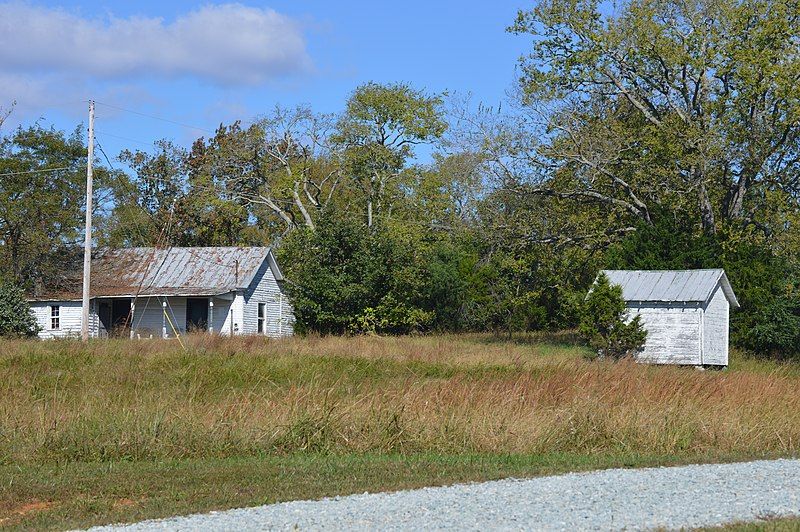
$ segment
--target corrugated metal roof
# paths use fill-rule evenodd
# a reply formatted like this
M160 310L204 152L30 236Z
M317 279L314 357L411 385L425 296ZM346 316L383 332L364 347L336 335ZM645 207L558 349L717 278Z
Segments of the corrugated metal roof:
M248 286L265 260L270 258L270 266L274 268L276 277L281 278L268 247L184 247L154 248L148 247L105 250L98 253L92 260L90 297L155 296L179 295L186 296L216 295L244 288ZM56 294L43 294L35 299L80 299L81 295L79 284L73 289ZM80 272L75 277L80 278Z
M711 298L715 289L719 283L730 303L737 308L739 304L723 269L700 269L698 270L603 270L611 283L622 287L624 299L628 301L683 302L696 302L705 303Z

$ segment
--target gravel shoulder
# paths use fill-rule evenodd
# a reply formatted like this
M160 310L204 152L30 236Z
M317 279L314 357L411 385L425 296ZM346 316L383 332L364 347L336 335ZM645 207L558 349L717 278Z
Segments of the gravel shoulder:
M800 516L800 460L783 460L641 469L615 469L521 480L516 479L385 493L355 495L312 501L298 501L90 529L142 531L165 530L332 530L417 530L422 529L497 530L526 529L549 530L630 530L694 528L773 517Z

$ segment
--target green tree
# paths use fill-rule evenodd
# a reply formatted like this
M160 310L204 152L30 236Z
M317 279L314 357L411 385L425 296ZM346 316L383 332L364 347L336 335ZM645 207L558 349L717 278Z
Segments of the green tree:
M39 330L36 320L28 304L23 290L18 286L9 282L4 282L0 284L0 337L10 338L29 337L35 336Z
M413 154L413 146L440 138L448 126L443 118L442 99L439 95L428 95L405 84L387 84L368 83L357 88L347 101L346 110L338 122L334 139L342 151L345 169L355 187L359 192L365 208L365 219L368 227L372 227L384 208L390 207L392 199L398 191L404 167Z
M83 217L82 207L85 203L86 149L78 129L69 136L56 130L34 126L18 129L0 141L0 237L0 267L7 277L34 291L57 288L66 281L63 276L64 269L79 259L79 243L82 239ZM98 164L96 171L96 218L101 224L103 211L108 206L105 197L108 172Z
M283 233L302 227L314 230L316 218L335 198L342 185L342 167L332 141L333 129L333 116L317 113L307 107L301 106L293 109L277 108L244 130L239 123L220 129L203 150L208 174L226 185L226 192L236 200L261 210L259 214L276 219Z
M102 233L104 235L103 244L111 246L150 246L158 243L165 245L173 243L165 231L174 217L175 206L185 194L187 185L186 151L166 139L155 142L153 153L138 150L134 151L124 150L118 157L121 163L132 169L132 175L121 173L115 174L113 181L114 208Z
M609 13L597 1L541 0L531 11L521 11L510 31L535 37L531 53L522 60L522 85L527 103L549 102L554 111L546 113L547 130L539 156L563 171L563 179L548 182L536 190L583 202L600 202L649 224L653 205L678 205L708 233L715 233L723 223L751 224L761 222L764 192L776 188L796 191L800 105L799 75L800 13L794 0L720 1L626 0Z
M646 340L647 332L642 326L640 316L635 316L632 320L627 321L627 309L622 294L621 286L611 285L606 275L601 273L586 298L579 330L581 334L596 351L599 357L609 357L617 359L634 356L643 348Z
M345 212L329 211L319 218L315 231L306 228L290 233L282 243L279 252L286 276L291 281L288 286L297 319L298 330L331 334L354 333L378 333L397 334L435 330L458 330L468 277L474 266L474 257L458 243L440 236L418 231L416 226L385 226L369 228L359 219Z

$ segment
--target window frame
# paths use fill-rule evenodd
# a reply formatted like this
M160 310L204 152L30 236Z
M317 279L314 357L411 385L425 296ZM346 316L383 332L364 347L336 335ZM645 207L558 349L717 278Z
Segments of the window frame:
M266 334L266 318L267 312L266 303L259 302L257 308L257 330L259 334Z
M61 305L50 305L50 330L60 330L60 309Z

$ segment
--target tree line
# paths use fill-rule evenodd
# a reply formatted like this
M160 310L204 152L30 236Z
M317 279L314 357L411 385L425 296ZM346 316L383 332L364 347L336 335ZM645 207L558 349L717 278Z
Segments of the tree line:
M214 135L197 139L188 150L164 139L150 151L124 150L117 160L97 160L97 241L100 246L181 245L276 245L301 330L335 334L480 330L502 332L571 328L578 324L582 300L600 268L675 269L725 267L743 308L732 315L732 342L764 355L789 356L800 353L800 299L798 295L800 120L800 8L795 0L627 0L610 12L603 3L568 0L540 0L510 23L509 31L530 41L530 51L518 63L519 80L503 108L488 108L451 95L437 94L402 83L368 83L355 88L338 114L319 113L309 106L273 109L252 122L221 124ZM64 266L78 257L86 152L81 130L62 132L33 125L6 133L0 142L0 269L5 277L34 292L63 282Z

